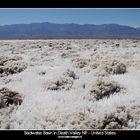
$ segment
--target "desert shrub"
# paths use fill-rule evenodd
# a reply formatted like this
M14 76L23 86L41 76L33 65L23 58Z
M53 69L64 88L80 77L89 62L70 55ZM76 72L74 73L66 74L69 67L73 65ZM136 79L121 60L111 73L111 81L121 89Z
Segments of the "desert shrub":
M17 61L22 60L22 57L16 56L12 57L0 56L0 66L5 66L6 64L5 63L9 61Z
M44 88L48 87L46 88L49 90L60 90L64 89L68 90L72 87L73 83L72 79L68 78L64 78L60 77L60 78L54 81L50 81L43 83Z
M23 71L27 68L27 64L24 62L22 61L18 61L22 59L21 57L10 58L6 57L1 57L0 62L0 77L7 76L11 74L19 73Z
M117 47L119 47L121 45L118 43L114 45Z
M13 104L16 105L21 105L22 101L22 97L21 96L18 92L14 91L9 90L11 89L6 88L2 88L1 90L0 88L0 108L6 107Z
M97 128L100 129L121 129L122 127L122 123L123 125L122 121L121 121L116 117L114 115L110 115L110 116L104 118L104 120L98 122Z
M49 42L48 45L49 47L53 47L53 43L51 42Z
M67 69L63 74L64 76L74 78L72 79L77 79L78 78L74 72L75 71L71 71L70 69Z
M4 63L8 61L8 57L2 56L0 56L0 66L4 66Z
M95 63L94 63L90 66L93 70L94 69L98 68L99 64Z
M74 59L72 61L74 67L82 69L80 68L83 68L89 64L87 63L91 60L87 59L78 58Z
M99 100L105 97L108 97L112 94L119 92L121 89L120 85L117 83L113 81L105 81L101 79L100 81L99 79L93 87L91 91L90 92L91 97L92 96L97 100Z
M112 114L108 116L104 116L106 117L101 121L98 122L97 127L99 129L122 129L123 126L123 128L127 127L127 124L125 123L126 122L120 119L116 116L113 114Z
M77 52L69 49L61 53L61 57L64 58L72 58L80 56L79 55Z
M47 74L46 73L46 71L42 71L38 73L40 76Z
M17 73L21 72L27 68L27 64L24 62L11 62L10 64L10 62L5 66L9 68L9 73L11 70L11 75L13 73Z
M118 106L117 105L116 112L113 113L108 115L105 115L104 119L102 121L98 121L96 127L97 125L97 129L126 129L130 126L128 126L130 120L133 120L133 117L131 113L127 110L125 106L120 106L122 105Z
M67 54L66 53L62 53L61 56L62 58L66 58L67 56Z
M73 49L72 48L71 46L68 46L64 49L69 50Z
M112 63L106 66L105 65L105 70L110 74L124 74L126 71L126 66L122 63L118 61L114 60Z
M11 74L19 73L23 71L27 68L27 65L24 63L20 64L22 63L12 63L6 66L0 66L0 77L7 76Z

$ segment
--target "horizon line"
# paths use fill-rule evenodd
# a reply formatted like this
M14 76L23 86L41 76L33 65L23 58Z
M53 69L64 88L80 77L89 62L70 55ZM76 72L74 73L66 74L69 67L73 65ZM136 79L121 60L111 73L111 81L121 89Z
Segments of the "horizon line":
M105 23L99 24L89 23L85 23L83 24L70 22L68 23L63 23L49 22L45 21L43 22L38 22L24 23L18 23L8 24L4 24L0 25L1 26L5 26L18 25L22 24L26 25L35 24L47 23L54 24L61 24L59 25L66 24L70 24L83 25L93 25L97 26L104 25L117 25L130 27L135 28L139 28L140 26L136 26L136 27L128 25L116 23Z

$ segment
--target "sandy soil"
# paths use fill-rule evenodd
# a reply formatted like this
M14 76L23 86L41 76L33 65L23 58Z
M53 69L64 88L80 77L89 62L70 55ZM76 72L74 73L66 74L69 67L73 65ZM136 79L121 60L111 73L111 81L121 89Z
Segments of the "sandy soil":
M11 40L1 40L0 43L0 128L3 129L78 129L140 129L140 40Z

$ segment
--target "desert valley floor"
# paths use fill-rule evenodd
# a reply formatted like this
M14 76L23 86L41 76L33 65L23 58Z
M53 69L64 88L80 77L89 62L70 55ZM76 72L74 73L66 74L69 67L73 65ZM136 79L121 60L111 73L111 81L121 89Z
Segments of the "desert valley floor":
M100 40L96 39L90 40L82 39L84 40L1 40L0 43L0 129L79 129L140 129L140 40L126 40L128 39L120 40Z

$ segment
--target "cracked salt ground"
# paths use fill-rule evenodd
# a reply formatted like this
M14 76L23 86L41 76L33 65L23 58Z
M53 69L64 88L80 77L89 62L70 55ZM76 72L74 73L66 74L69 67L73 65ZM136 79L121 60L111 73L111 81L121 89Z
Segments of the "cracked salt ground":
M128 71L129 72L124 75L115 75L111 77L118 81L122 84L129 87L127 88L132 91L134 89L139 89L138 92L140 89L140 81L139 83L140 79L140 70L136 70L132 68ZM127 86L130 85L131 85L131 87Z
M135 42L135 40L36 40L24 40L16 41L0 41L0 49L1 47L0 56L12 57L14 55L21 57L23 62L27 64L27 68L17 73L7 75L3 77L0 77L0 89L5 87L20 94L23 100L20 105L9 104L9 106L0 109L0 128L3 129L140 129L140 123L139 102L140 96L139 92L140 90L140 75L139 66L140 59L139 55L140 51L139 45L140 41ZM52 90L48 89L48 86L52 87L52 83L56 83L56 90ZM100 81L101 85L96 87L97 81ZM94 90L99 91L96 98L96 92L90 92ZM113 68L111 66L113 61L116 62ZM61 56L62 53L66 53L66 57ZM104 66L107 66L107 71L105 71ZM18 63L21 60L17 60ZM45 88L43 87L45 82ZM99 97L99 100L95 99ZM133 47L135 43L135 47Z

